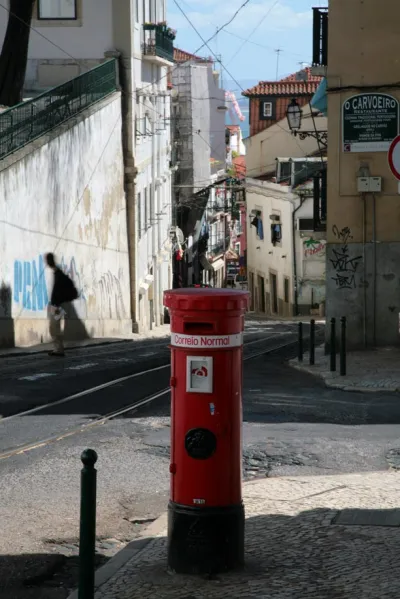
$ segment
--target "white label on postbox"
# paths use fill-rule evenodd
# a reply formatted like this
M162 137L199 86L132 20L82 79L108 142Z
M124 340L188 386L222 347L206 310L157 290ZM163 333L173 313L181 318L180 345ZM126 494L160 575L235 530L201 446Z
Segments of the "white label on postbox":
M238 347L243 346L243 333L239 333L231 335L191 335L176 333L171 333L171 346L201 349L218 349Z
M213 357L187 356L186 363L186 391L194 393L213 393Z

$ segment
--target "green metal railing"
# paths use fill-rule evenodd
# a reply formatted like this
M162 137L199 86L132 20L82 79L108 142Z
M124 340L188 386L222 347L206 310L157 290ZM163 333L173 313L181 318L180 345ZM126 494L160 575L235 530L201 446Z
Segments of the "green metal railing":
M28 101L21 103L6 110L0 114L0 160L46 133L110 94L117 90L117 59L111 59L87 72Z
M156 56L172 62L174 53L173 46L173 39L164 32L158 29L156 29L149 31L145 29L144 32L143 55Z

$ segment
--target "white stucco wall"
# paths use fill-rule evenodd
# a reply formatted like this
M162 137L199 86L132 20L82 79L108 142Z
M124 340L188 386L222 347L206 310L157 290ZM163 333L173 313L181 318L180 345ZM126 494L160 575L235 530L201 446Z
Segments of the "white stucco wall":
M104 51L112 48L112 0L78 0L78 6L81 6L81 18L76 23L68 22L64 25L60 26L61 21L56 24L46 21L46 26L40 26L40 22L33 22L33 27L31 31L28 58L33 59L67 59L72 57L80 59L102 57ZM3 41L8 21L8 11L0 5L0 45ZM4 5L8 8L10 0L5 0Z
M71 123L53 132L48 143L42 138L0 163L0 319L0 344L10 340L13 333L15 345L27 345L48 341L46 305L51 293L51 274L47 271L43 274L43 255L51 250L73 279L81 295L73 305L74 314L66 320L66 332L72 336L126 336L131 332L129 271L121 130L121 101L118 93L93 107L78 118L75 126Z
M289 189L272 183L247 179L246 203L247 207L247 265L248 273L253 273L255 285L254 296L257 297L258 281L257 277L264 278L265 293L270 295L271 291L270 273L277 275L277 290L278 300L284 301L284 277L288 278L290 282L289 286L290 304L293 296L293 259L292 210L299 202L298 197L291 193ZM271 222L270 215L279 215L282 226L282 242L274 246L271 241ZM255 227L250 225L250 214L252 210L258 210L262 213L264 240L260 240L257 236Z
M325 301L326 289L326 232L300 231L296 230L297 280L298 280L298 302L300 311L304 312L308 311L310 306L318 304ZM297 224L299 219L313 219L313 198L307 198L296 214L296 229L298 229Z
M256 177L275 170L276 163L275 158L282 156L287 156L293 158L301 158L312 154L318 151L318 141L311 137L301 140L290 133L286 117L285 119L261 132L245 139L244 143L246 150L246 163L247 171L251 177ZM303 109L303 116L301 129L305 131L314 131L314 126L309 107L305 106ZM319 116L315 118L315 125L318 131L322 131L327 129L327 118Z

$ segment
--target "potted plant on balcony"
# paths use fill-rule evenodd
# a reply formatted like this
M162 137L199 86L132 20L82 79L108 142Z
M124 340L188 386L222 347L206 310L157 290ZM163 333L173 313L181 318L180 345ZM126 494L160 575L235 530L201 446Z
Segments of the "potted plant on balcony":
M143 25L143 29L146 30L155 30L157 26L155 23L145 22Z
M167 27L165 31L165 33L166 37L170 39L170 40L174 40L176 37L176 30L173 29L169 27Z

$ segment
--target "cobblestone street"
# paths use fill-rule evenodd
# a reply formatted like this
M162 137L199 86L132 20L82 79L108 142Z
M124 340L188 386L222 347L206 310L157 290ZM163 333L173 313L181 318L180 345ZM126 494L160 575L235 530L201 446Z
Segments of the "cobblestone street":
M268 599L340 599L394 599L400 595L400 568L397 558L400 542L398 499L400 490L400 480L396 474L390 472L355 475L269 479L253 481L245 485L246 525L246 566L243 572L218 576L210 580L203 577L187 577L167 572L166 561L165 517L159 520L159 529L147 546L112 578L98 590L95 599L221 599L226 597ZM351 525L340 525L341 514Z

